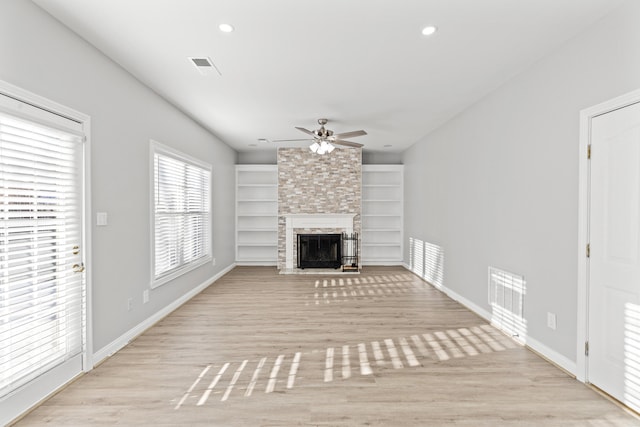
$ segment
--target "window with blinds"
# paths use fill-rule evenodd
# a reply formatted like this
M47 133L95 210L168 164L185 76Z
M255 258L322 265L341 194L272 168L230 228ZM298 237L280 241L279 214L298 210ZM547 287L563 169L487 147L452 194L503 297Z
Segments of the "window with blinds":
M82 161L83 145L81 136L0 112L0 399L44 373L82 354L84 342L84 277L80 252L82 237Z
M152 288L158 286L192 269L212 260L211 239L210 191L211 175L211 166L201 162L158 143L152 141L153 171L153 221L154 255Z

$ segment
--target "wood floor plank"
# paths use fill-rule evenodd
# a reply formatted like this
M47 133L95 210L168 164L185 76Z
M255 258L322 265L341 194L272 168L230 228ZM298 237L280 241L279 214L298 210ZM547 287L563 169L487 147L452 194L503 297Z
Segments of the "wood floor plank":
M154 425L159 427L185 425L220 426L530 426L640 426L639 420L490 326L482 319L401 267L367 267L358 275L280 275L272 267L237 267L92 371L44 403L16 424L22 426Z

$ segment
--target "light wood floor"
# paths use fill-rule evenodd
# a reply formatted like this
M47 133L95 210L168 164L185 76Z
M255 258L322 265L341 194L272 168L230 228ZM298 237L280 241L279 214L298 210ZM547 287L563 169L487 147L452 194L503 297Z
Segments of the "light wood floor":
M487 325L485 321L400 267L365 269L361 275L340 276L278 275L274 268L238 267L134 341L130 345L39 407L17 424L21 426L55 425L262 426L613 426L640 425L640 422L601 396Z

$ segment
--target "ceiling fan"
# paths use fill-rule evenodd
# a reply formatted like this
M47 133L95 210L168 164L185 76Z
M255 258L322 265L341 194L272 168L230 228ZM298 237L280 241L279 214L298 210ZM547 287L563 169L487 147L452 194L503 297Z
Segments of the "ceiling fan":
M342 138L348 138L360 136L368 134L364 130L360 130L335 134L333 131L325 128L328 120L324 118L318 119L319 129L311 131L301 127L294 127L312 137L313 137L313 142L309 147L312 152L319 154L323 154L332 152L336 145L360 148L363 144L348 141ZM311 139L294 139L292 140L275 140L274 142L309 141Z

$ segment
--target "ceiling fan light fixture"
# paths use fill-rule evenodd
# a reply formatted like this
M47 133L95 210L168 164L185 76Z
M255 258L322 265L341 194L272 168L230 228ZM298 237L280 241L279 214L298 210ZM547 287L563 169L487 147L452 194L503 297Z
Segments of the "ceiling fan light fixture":
M321 147L317 142L313 142L309 147L312 152L317 153L318 151ZM322 154L321 152L320 154Z
M322 155L328 153L330 153L334 149L333 145L327 142L328 141L324 139L320 141L319 147L316 152L318 154Z

